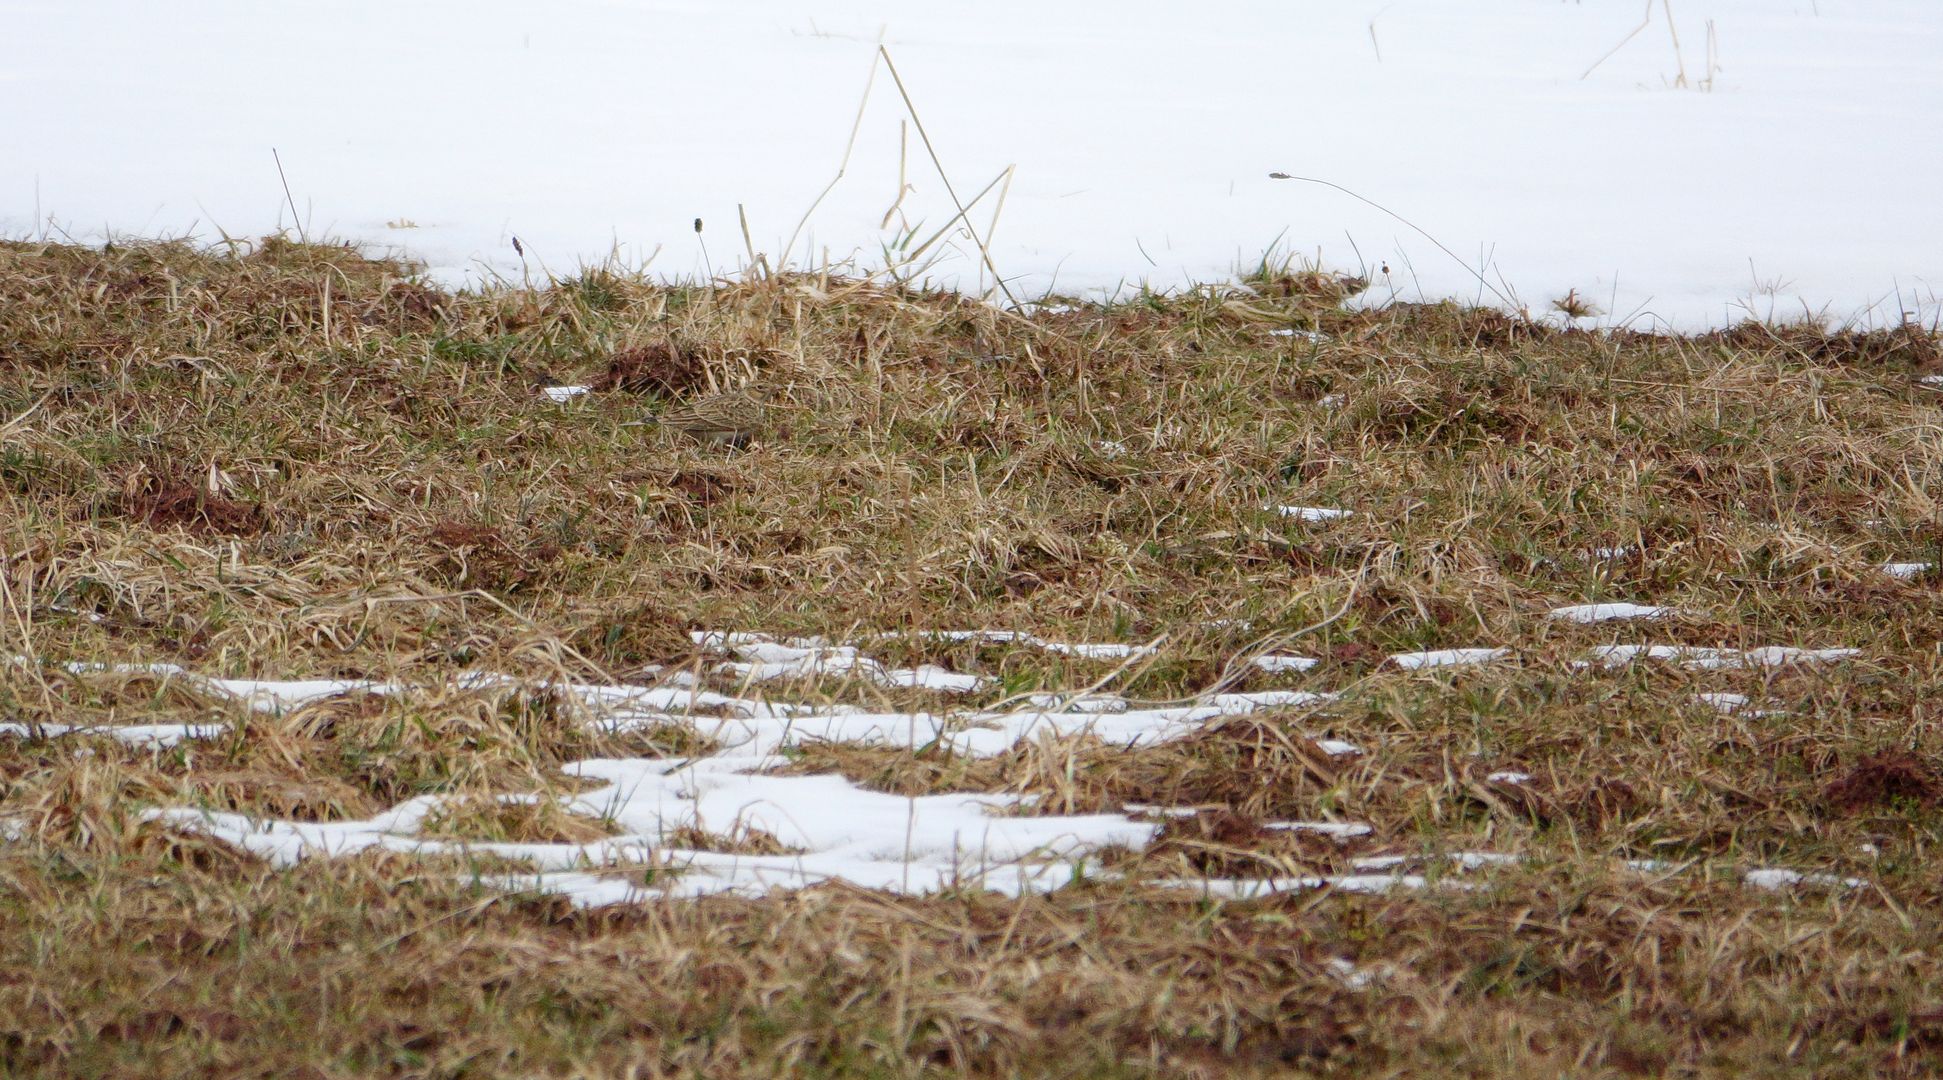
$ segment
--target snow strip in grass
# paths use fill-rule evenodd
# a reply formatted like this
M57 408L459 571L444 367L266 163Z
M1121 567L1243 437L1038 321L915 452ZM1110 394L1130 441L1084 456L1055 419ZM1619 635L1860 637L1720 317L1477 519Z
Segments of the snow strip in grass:
M1334 695L1299 691L1261 691L1214 695L1206 703L1108 713L1050 711L1042 709L1000 712L943 713L921 712L872 713L845 708L807 712L719 717L681 717L648 711L621 719L642 723L684 722L743 757L759 757L811 743L837 743L915 750L933 745L975 757L999 756L1027 739L1091 736L1111 745L1130 748L1167 742L1192 733L1210 720L1249 714L1262 709L1311 706L1334 700ZM1353 743L1324 739L1317 742L1328 754L1343 755L1361 752Z
M1907 580L1915 578L1931 570L1934 564L1926 561L1919 562L1891 562L1883 564L1879 567L1880 571L1892 578L1900 580Z
M1127 803L1122 806L1124 811L1130 814L1139 814L1171 818L1187 818L1196 816L1202 808L1192 807L1171 807L1140 803Z
M1851 658L1860 654L1860 650L1849 648L1804 649L1781 646L1766 646L1744 651L1679 645L1651 645L1626 644L1599 646L1591 650L1591 659L1582 664L1598 663L1610 668L1622 667L1641 659L1671 661L1699 670L1731 670L1745 668L1773 668L1796 664L1808 664L1832 662Z
M1344 958L1332 958L1325 963L1325 970L1341 984L1350 989L1363 989L1375 982L1382 975L1379 971L1363 968Z
M1400 668L1407 670L1486 664L1506 658L1511 652L1504 648L1456 648L1392 654L1387 660Z
M1336 876L1308 876L1250 879L1244 878L1173 879L1153 883L1165 887L1196 891L1209 898L1229 900L1252 900L1284 894L1328 889L1356 894L1381 894L1397 891L1420 891L1432 884L1426 876L1410 874L1352 874ZM1437 882L1440 887L1458 889L1467 888L1468 884L1445 877Z
M558 403L563 403L591 392L592 387L584 385L563 385L546 387L541 391L549 400Z
M1269 830L1303 832L1327 836L1338 839L1347 839L1371 835L1373 831L1372 826L1364 823L1347 823L1291 821L1289 822L1266 822L1262 827Z
M1110 694L1091 694L1080 696L1071 696L1052 693L1039 693L1028 696L1026 703L1033 708L1054 711L1085 713L1122 713L1128 711L1130 705L1124 698Z
M1212 719L1327 701L1331 696L1293 690L1219 694L1192 705L1137 710L1114 698L1121 712L1028 710L958 714L867 712L852 706L794 706L675 687L600 686L566 683L547 685L596 712L596 722L613 728L687 723L723 747L715 754L693 759L593 759L566 765L564 770L602 785L560 801L565 808L609 823L621 836L588 844L479 843L420 835L421 825L442 800L435 795L410 800L368 820L328 823L271 820L185 808L154 810L149 818L206 833L284 866L310 856L336 856L374 849L411 854L493 856L526 862L539 872L506 880L561 893L579 903L605 903L648 894L688 896L799 887L839 878L864 887L926 893L971 887L1008 891L1056 887L1088 872L1090 854L1106 848L1145 846L1158 826L1119 814L1024 816L1032 800L1018 795L934 795L908 798L871 791L837 775L777 776L787 749L815 741L910 748L938 745L975 757L1004 753L1027 739L1089 735L1128 748L1184 737ZM734 855L667 846L667 837L687 828L734 838L757 829L794 851L786 855ZM289 701L365 684L234 682L229 688L248 700ZM796 662L774 643L726 636L712 639L745 651L751 664ZM1348 836L1368 826L1292 823L1288 827ZM1324 739L1318 744L1332 755L1358 752L1350 743ZM630 868L624 877L596 871L613 865ZM730 715L694 716L698 706Z
M1278 515L1306 522L1324 522L1340 520L1352 516L1353 511L1336 508L1311 507L1286 505L1272 507Z
M1748 708L1751 698L1742 694L1727 692L1703 692L1694 695L1695 701L1711 707L1724 714L1732 714Z
M1758 868L1745 871L1742 877L1746 885L1757 888L1775 890L1801 885L1849 888L1863 887L1867 884L1863 879L1820 873L1812 873L1780 868Z
M38 735L42 737L57 737L75 735L98 735L112 738L130 745L163 748L173 746L184 740L213 739L229 731L229 725L222 723L174 723L170 724L88 725L46 724L39 727ZM38 734L27 725L18 723L0 723L0 736L33 737Z
M593 885L584 877L549 878L546 873L631 863L677 873L682 895L798 887L840 878L864 887L928 893L950 888L999 888L1036 881L1056 886L1072 879L1087 854L1107 847L1142 847L1158 827L1117 814L1030 817L1009 813L1027 805L1017 796L936 795L907 798L861 788L838 775L782 776L752 771L748 759L718 757L695 759L595 759L567 765L566 772L605 784L562 801L567 809L610 822L622 836L587 844L485 843L422 837L417 831L440 800L436 795L411 800L369 820L345 822L266 821L237 814L186 809L154 810L149 818L206 833L285 867L306 857L346 855L374 848L409 854L492 856L525 861L540 871L533 886L566 893L575 900L620 899L643 891L632 886ZM798 852L784 855L728 855L665 845L665 837L684 827L733 837L758 829Z
M1056 654L1093 659L1118 659L1151 655L1155 650L1154 646L1119 643L1077 643L1049 640L1027 632L1003 630L935 630L877 635L877 640L926 639L950 643L975 642L989 644L1017 644ZM772 642L777 640L761 634L723 634L719 632L693 632L697 644L706 647L732 649L750 644ZM816 647L824 644L819 639L783 639L782 644L803 647Z
M854 646L832 645L799 646L763 641L736 643L728 648L742 659L719 664L715 670L740 680L759 682L837 675L859 678L889 687L929 689L953 693L971 693L990 685L991 680L981 675L957 673L929 664L910 669L888 668L874 659L862 656Z
M1254 667L1269 673L1304 672L1317 665L1319 661L1314 658L1285 654L1268 654L1253 658L1251 662Z
M1647 619L1663 618L1679 614L1672 607L1616 602L1575 605L1556 608L1548 612L1549 618L1587 624L1616 620Z

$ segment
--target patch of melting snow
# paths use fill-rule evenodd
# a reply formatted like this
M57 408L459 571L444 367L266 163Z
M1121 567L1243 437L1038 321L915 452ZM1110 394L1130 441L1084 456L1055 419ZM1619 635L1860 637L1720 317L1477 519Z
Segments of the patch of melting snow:
M1620 602L1573 605L1552 609L1548 614L1550 618L1587 624L1616 620L1647 619L1667 618L1679 613L1671 607Z
M1345 519L1351 516L1353 512L1347 509L1285 505L1279 505L1272 508L1278 515L1306 522L1318 523Z
M218 837L280 865L367 850L504 858L524 862L535 871L482 877L505 888L545 890L584 905L802 887L835 879L909 894L976 888L1011 893L1052 890L1099 870L1092 858L1102 849L1148 845L1159 826L1130 816L1184 816L1195 810L1128 804L1120 814L1026 816L1034 799L1015 794L896 796L861 788L839 775L781 776L789 749L819 742L915 749L930 745L981 758L1007 752L1029 739L1087 735L1126 749L1181 738L1222 717L1327 703L1334 695L1290 690L1216 694L1192 703L1144 708L1112 694L1034 696L1021 711L875 713L854 705L796 704L725 695L688 686L613 686L562 682L542 684L591 711L590 721L611 730L686 724L721 747L709 756L684 759L589 759L564 768L601 786L561 799L562 807L609 822L621 835L585 844L476 842L421 835L422 824L443 802L438 795L409 800L364 822L279 821L188 808L152 809L148 818ZM1431 860L1456 873L1522 862L1522 857L1484 851L1427 856L1393 855L1358 858L1347 875L1162 882L1232 899L1319 888L1372 893L1468 884L1404 871ZM775 665L797 670L873 671L854 647L752 634L697 633L697 643L732 654L747 674ZM349 680L233 680L202 677L171 666L76 665L75 670L137 671L186 679L261 709L279 709L345 693L397 691L393 685ZM773 836L793 853L757 856L668 847L664 838L686 827L731 836L755 829ZM220 735L228 726L216 723L85 729L152 746ZM1765 664L1851 655L1853 651L1776 649L1739 653L1705 649L1705 658ZM1484 662L1508 655L1504 649L1460 649L1393 656L1405 668ZM1744 875L1749 885L1862 884L1855 879L1759 868ZM1365 823L1289 821L1265 826L1347 839L1372 834ZM1046 646L1044 639L1006 631L946 631L952 638ZM1609 662L1623 650L1673 649L1675 659L1693 659L1687 646L1611 646L1601 653ZM516 685L510 676L482 673L455 680L470 687ZM1360 753L1354 743L1322 738L1316 744L1332 756ZM1490 779L1523 784L1528 774L1500 771ZM1128 645L1077 655L1132 655ZM0 732L29 735L25 725L10 724Z
M1028 696L1026 703L1032 708L1079 713L1123 713L1129 710L1129 703L1118 695L1106 694L1094 694L1071 696L1052 693L1041 693Z
M1123 805L1123 810L1130 814L1140 814L1172 818L1187 818L1196 816L1201 810L1195 807L1171 807L1140 803L1128 803Z
M163 748L171 747L185 740L206 740L221 737L231 729L224 723L168 723L163 724L107 725L42 725L42 734L51 737L67 735L96 735L108 737L132 746ZM0 724L0 733L25 737L29 734L26 724Z
M1154 646L1117 643L1070 643L1034 639L1031 643L1045 651L1062 655L1076 656L1091 659L1118 659L1151 655L1155 650Z
M563 403L591 392L592 387L584 385L562 385L543 388L542 393L551 401L557 403Z
M492 856L527 862L537 873L494 876L508 888L539 888L587 905L650 896L688 896L795 888L840 878L863 887L915 893L971 888L1012 892L1054 889L1090 872L1090 854L1109 847L1144 847L1159 826L1120 814L1023 816L1033 800L1009 794L901 797L865 789L838 775L778 776L787 749L817 742L914 748L935 744L971 756L1001 755L1027 739L1089 735L1128 749L1186 736L1213 719L1331 700L1331 695L1289 690L1217 694L1195 704L1139 709L1110 694L1060 701L1061 708L961 713L873 713L854 706L787 705L679 687L605 686L555 682L547 685L597 713L594 722L613 730L681 722L722 746L711 756L687 759L593 759L566 765L564 770L602 785L561 800L562 807L609 822L622 836L587 844L482 843L420 835L422 824L441 801L436 795L410 800L368 820L341 822L278 821L186 808L153 810L148 818L215 836L280 865L372 849L405 853ZM762 665L849 664L845 670L865 670L853 649L800 640L788 643L753 635L709 634L696 639L734 653L752 674ZM665 836L690 827L722 835L760 829L796 852L784 855L729 855L664 846ZM368 688L375 684L325 681L273 682L208 680L249 701L285 703ZM1367 825L1289 822L1289 827L1351 837ZM1338 740L1318 740L1325 753L1352 754L1359 748ZM469 683L494 686L511 680L481 675ZM694 716L704 706L727 715Z
M1154 646L1119 643L1075 643L1050 640L1026 632L1003 630L933 630L879 635L879 640L896 640L902 638L927 639L951 643L974 642L990 644L1011 644L1027 646L1051 653L1091 659L1118 659L1151 655L1156 651ZM702 640L703 634L697 631L697 643L708 646L714 642ZM754 635L762 641L772 640L760 635ZM791 639L796 642L810 639Z
M1728 692L1704 692L1693 695L1697 702L1711 707L1724 714L1731 714L1747 708L1751 702L1747 695Z
M1919 384L1930 386L1943 386L1943 373L1934 373L1921 376L1916 380Z
M1171 879L1153 882L1162 887L1196 891L1211 899L1250 900L1285 894L1329 889L1357 894L1380 894L1396 891L1418 891L1430 886L1431 880L1422 875L1377 873L1330 876L1308 876L1265 878L1237 878ZM1458 889L1467 887L1464 883L1444 877L1437 882L1440 887Z
M1486 781L1520 785L1529 783L1535 778L1530 774L1518 771L1505 770L1489 773Z
M1341 984L1350 989L1362 989L1373 983L1378 977L1378 972L1370 969L1362 968L1345 958L1331 958L1324 964L1324 969Z
M1622 667L1641 659L1672 661L1698 670L1733 670L1752 667L1775 668L1789 665L1835 662L1860 655L1860 650L1851 648L1804 649L1784 646L1765 646L1745 651L1678 645L1649 645L1625 644L1598 646L1591 650L1590 659L1578 663L1585 665L1597 663L1610 668Z
M1267 654L1253 658L1251 665L1268 673L1301 672L1306 671L1320 663L1316 658L1285 654Z
M1608 547L1600 547L1592 549L1590 553L1593 558L1604 560L1616 560L1628 558L1637 553L1638 548L1628 545L1620 545Z
M1407 670L1486 664L1502 660L1510 655L1510 650L1503 648L1455 648L1450 649L1400 653L1390 655L1387 660L1400 668Z
M1879 567L1881 572L1892 578L1900 580L1907 580L1915 578L1927 572L1933 568L1933 563L1923 561L1921 562L1891 562L1883 564Z
M888 668L874 659L863 656L854 646L822 645L789 645L768 641L741 641L726 647L742 659L718 664L715 670L743 681L760 682L834 675L857 677L889 687L929 689L952 693L973 693L991 684L989 677L959 673L929 664L910 669Z
M1426 856L1402 854L1371 856L1355 859L1350 864L1353 869L1364 872L1388 871L1409 865L1435 861L1446 861L1459 870L1468 871L1482 868L1518 865L1525 861L1523 856L1514 854L1474 851L1459 851Z
M1268 822L1261 827L1269 830L1313 833L1339 839L1348 839L1370 835L1374 832L1372 826L1364 823L1310 822L1300 821Z
M1271 336L1299 338L1314 343L1319 343L1329 340L1328 335L1314 330L1295 328L1279 328L1270 331Z
M1868 884L1862 879L1823 873L1816 873L1776 868L1758 868L1745 871L1742 878L1746 885L1757 888L1775 890L1801 885L1848 888L1858 888Z

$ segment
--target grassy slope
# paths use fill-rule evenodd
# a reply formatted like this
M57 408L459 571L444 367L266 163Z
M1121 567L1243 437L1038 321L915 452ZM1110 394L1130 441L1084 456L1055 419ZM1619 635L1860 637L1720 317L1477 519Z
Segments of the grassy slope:
M22 1072L358 1074L916 1072L929 1068L1101 1075L1323 1071L1556 1075L1680 1071L1859 1075L1943 1067L1938 937L1943 609L1935 573L1895 582L1874 568L1889 559L1943 561L1943 396L1913 378L1943 369L1932 338L1751 327L1702 339L1558 331L1457 307L1340 310L1323 279L1266 283L1259 297L1162 299L1018 319L958 300L806 278L671 290L596 272L547 291L444 296L344 250L275 244L235 259L166 246L108 251L0 245L0 649L47 663L0 665L0 723L232 719L227 738L159 754L104 739L0 739L0 949L0 1068ZM1334 709L1226 722L1183 742L1128 753L1081 739L980 761L829 746L795 764L902 791L1036 792L1050 811L1118 810L1127 800L1210 807L1122 865L1131 878L1034 899L893 898L846 889L591 912L475 891L427 860L356 858L277 871L208 841L139 824L145 806L196 804L323 819L366 815L414 794L570 791L563 761L692 750L685 731L599 737L534 691L458 692L442 681L463 669L622 679L649 663L690 663L689 627L828 634L966 626L1023 628L1074 640L1165 641L1111 688L1163 700L1207 687L1251 646L1339 615L1290 647L1326 660L1315 672L1242 682L1347 690ZM1207 903L1141 885L1146 877L1334 871L1354 855L1476 849L1530 855L1477 890ZM62 672L72 660L177 663L208 674L395 678L427 689L265 717L152 676ZM1568 663L1591 644L1649 639L1712 646L1854 646L1862 658L1833 667L1698 674L1660 665L1588 673ZM747 384L767 406L762 434L735 452L633 423L694 385ZM905 644L877 654L1003 675L990 694L1092 683L1111 667L1029 651ZM1674 604L1686 614L1650 630L1558 624L1544 610L1592 599ZM453 836L582 837L600 823L484 810L437 823ZM1379 661L1397 649L1508 646L1516 662L1453 674L1399 674ZM1864 876L1867 889L1752 891L1733 872L1762 864ZM1375 835L1345 846L1262 831L1262 819L1326 817L1371 822ZM909 708L928 696L825 681L790 692ZM1263 510L1276 503L1352 507L1348 521L1304 526ZM1721 716L1692 694L1736 690L1785 713ZM1619 858L1691 861L1686 874L1637 876ZM1306 736L1347 737L1370 753L1326 760ZM557 381L603 387L565 406L538 393ZM1339 958L1377 975L1354 987L1329 967Z

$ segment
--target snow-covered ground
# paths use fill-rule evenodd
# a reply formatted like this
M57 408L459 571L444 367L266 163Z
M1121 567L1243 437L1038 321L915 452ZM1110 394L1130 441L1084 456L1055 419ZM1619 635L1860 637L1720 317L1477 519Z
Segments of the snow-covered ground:
M1212 0L1195 6L1139 0L907 5L880 0L745 0L732 4L630 0L217 0L191 5L0 0L0 26L10 44L0 68L0 234L98 239L104 233L255 237L292 222L271 150L277 148L306 232L403 250L446 278L564 274L609 255L677 277L740 268L754 249L772 263L851 259L878 267L907 224L920 240L950 220L952 206L890 77L873 63L883 41L958 193L966 199L1015 166L1001 209L994 191L971 215L982 233L997 219L991 257L1017 296L1223 279L1273 244L1338 268L1369 267L1375 298L1509 295L1539 311L1571 289L1605 312L1600 321L1691 327L1813 311L1835 319L1894 323L1905 309L1933 316L1943 272L1943 143L1943 5L1926 0L1656 0L1641 32L1643 0ZM958 237L929 276L975 289L983 270ZM1396 211L1449 247L1457 260L1405 225L1331 187L1268 177L1275 171L1334 182ZM858 136L845 173L791 249L787 240L842 163L854 123Z

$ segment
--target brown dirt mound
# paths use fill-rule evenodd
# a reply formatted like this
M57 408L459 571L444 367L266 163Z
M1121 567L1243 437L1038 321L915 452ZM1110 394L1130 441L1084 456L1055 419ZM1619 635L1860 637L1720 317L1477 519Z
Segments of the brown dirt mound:
M706 387L706 372L700 360L692 351L684 350L669 342L656 343L624 349L611 356L607 370L592 382L594 391L618 390L633 393L653 393L675 398Z
M1940 786L1935 770L1919 758L1900 751L1886 751L1865 757L1825 789L1824 796L1829 806L1838 812L1853 813L1906 800L1927 808L1937 801Z

